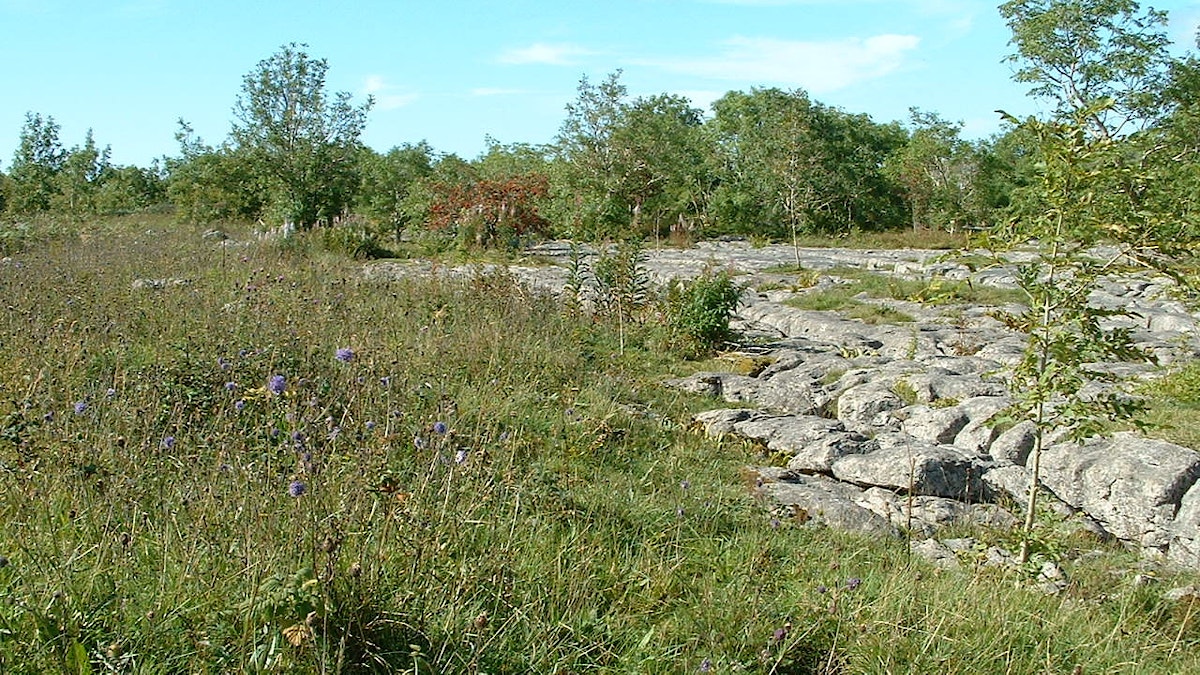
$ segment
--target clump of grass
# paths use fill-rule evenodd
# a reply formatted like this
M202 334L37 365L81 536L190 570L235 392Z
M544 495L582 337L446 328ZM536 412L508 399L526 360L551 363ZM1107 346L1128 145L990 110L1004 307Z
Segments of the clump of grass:
M1106 574L1081 575L1062 599L1031 591L1015 576L981 570L942 574L910 558L903 545L771 520L737 478L753 449L712 441L688 430L691 413L710 403L662 389L657 378L682 363L622 342L614 325L565 313L558 302L526 294L503 273L456 281L413 279L366 285L359 263L313 250L252 243L233 225L234 243L216 246L191 229L165 221L100 223L84 254L67 240L36 243L0 271L5 339L0 351L0 672L823 672L1042 672L1179 672L1200 669L1200 633L1171 619L1180 608ZM183 284L133 289L138 278L186 280Z

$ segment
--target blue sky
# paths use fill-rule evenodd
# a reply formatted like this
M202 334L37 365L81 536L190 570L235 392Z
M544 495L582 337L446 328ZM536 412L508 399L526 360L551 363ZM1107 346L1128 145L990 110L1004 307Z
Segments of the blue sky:
M678 93L703 109L727 91L758 87L803 88L816 100L881 121L905 120L912 105L964 123L967 137L979 138L998 130L997 108L1024 115L1039 109L1010 78L1008 32L992 0L519 0L488 2L471 0L330 2L310 0L89 0L0 0L0 169L8 169L27 110L55 117L67 147L81 142L90 127L98 144L111 146L114 163L148 165L154 158L177 154L176 120L183 117L210 144L225 139L242 77L286 42L307 43L309 54L329 61L328 87L376 99L363 140L378 151L426 139L436 150L474 159L489 136L503 143L552 141L583 75L596 82L619 68L631 96ZM1200 0L1163 0L1144 4L1170 12L1170 32L1182 51L1191 47L1200 18Z

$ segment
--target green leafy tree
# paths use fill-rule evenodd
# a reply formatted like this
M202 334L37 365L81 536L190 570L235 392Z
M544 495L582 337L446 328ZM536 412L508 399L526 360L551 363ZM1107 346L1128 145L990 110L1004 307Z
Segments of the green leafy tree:
M709 126L720 165L716 175L720 185L710 202L718 219L734 222L743 233L777 236L789 233L795 240L800 234L893 226L903 215L903 205L879 169L888 155L905 141L900 127L875 125L864 115L852 115L811 101L805 92L758 88L750 93L730 92L713 104L714 116Z
M51 116L44 116L30 112L26 114L25 122L21 130L19 144L14 156L9 175L10 187L8 192L7 207L11 212L22 214L41 212L49 210L56 191L55 178L63 168L68 156L59 139L60 127Z
M130 213L162 204L166 198L166 190L163 178L156 166L145 168L133 166L118 166L108 168L95 196L96 209L100 213L111 214Z
M662 235L664 225L680 235L693 228L692 223L702 215L710 181L705 170L705 150L701 113L686 98L676 95L662 94L655 96L638 98L624 108L623 124L615 130L613 142L625 159L623 166L625 172L621 185L623 200L630 204L631 218L630 231L640 234L648 230L657 241Z
M976 154L970 144L960 138L961 124L952 124L934 113L923 112L914 108L911 112L912 130L907 142L889 156L884 166L884 173L902 189L908 202L914 231L926 228L954 230L977 219L976 181L979 170Z
M97 148L90 128L86 134L83 145L74 147L68 152L60 168L54 175L52 180L53 192L50 205L52 210L75 217L82 217L94 214L98 211L98 197L103 183L111 167L109 147Z
M616 142L618 132L625 122L627 89L620 81L621 72L617 71L595 86L585 77L579 82L577 99L566 106L566 117L557 136L557 168L554 192L560 219L567 224L576 236L597 240L619 236L629 225L632 207L623 185L629 175L628 163L630 159L627 149L619 147Z
M283 47L244 77L242 91L234 108L235 120L231 135L236 149L246 154L259 181L266 187L270 215L301 227L329 221L349 207L359 182L355 161L360 148L360 139L372 101L355 107L348 92L326 93L325 79L328 68L325 60L312 58L304 50L304 45L291 44Z
M166 162L166 195L182 219L190 222L205 223L223 220L248 220L260 217L266 205L267 192L248 152L228 145L216 149L205 144L185 121L179 119L179 129L175 138L180 144L181 155Z
M1132 420L1142 404L1115 386L1096 394L1087 383L1114 379L1094 363L1149 360L1152 355L1136 348L1129 330L1104 321L1125 311L1094 307L1088 300L1102 275L1131 266L1155 269L1184 282L1179 263L1189 255L1194 216L1177 185L1174 167L1185 155L1174 148L1161 124L1186 109L1187 94L1172 101L1162 88L1170 71L1187 91L1185 73L1166 56L1165 15L1128 0L1013 0L1000 8L1013 31L1014 61L1024 64L1016 78L1034 84L1033 93L1056 100L1056 110L1049 120L1028 119L1018 126L1033 150L1031 179L1013 194L1013 220L993 233L992 249L1013 245L1036 245L1036 257L1018 268L1017 283L1027 296L1027 311L1007 318L1009 325L1028 336L1026 351L1010 376L1014 402L1008 417L1033 420L1037 438L1027 466L1031 475L1021 559L1029 560L1043 446L1051 432L1079 440L1102 431L1109 421Z
M380 228L389 231L397 240L412 220L409 204L411 194L419 182L433 173L434 152L426 142L395 147L382 155L368 148L362 150L358 161L361 183L356 200L356 210L377 223Z
M1031 84L1031 94L1054 101L1057 116L1070 116L1079 111L1088 111L1087 126L1090 132L1108 138L1154 125L1165 114L1160 96L1170 69L1171 59L1167 51L1170 42L1165 33L1166 13L1152 9L1142 10L1135 0L1009 0L999 7L1012 32L1011 43L1017 51L1007 59L1019 65L1016 80Z

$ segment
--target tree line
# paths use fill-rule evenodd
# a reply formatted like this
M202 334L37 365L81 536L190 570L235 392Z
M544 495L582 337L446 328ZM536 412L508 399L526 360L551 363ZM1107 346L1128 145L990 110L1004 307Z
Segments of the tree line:
M553 143L542 145L489 143L487 150L472 160L438 152L423 141L378 152L360 143L372 101L355 104L349 94L326 92L327 61L309 56L304 45L289 44L245 75L228 137L214 146L197 137L185 121L179 121L179 153L147 168L113 165L89 132L82 144L67 149L53 117L28 113L9 171L0 175L0 211L11 220L43 213L79 217L168 207L185 221L254 220L303 228L349 222L380 237L430 230L445 233L467 246L503 246L530 235L592 239L746 236L768 239L903 228L949 230L994 228L1045 206L1037 191L1040 139L1035 121L1010 118L1003 132L984 140L964 140L961 124L915 107L907 121L882 123L814 100L805 91L764 88L728 92L706 114L684 97L670 94L630 97L618 71L596 82L583 77ZM1189 224L1200 176L1200 61L1169 55L1165 14L1129 0L1012 0L999 6L1011 29L1017 80L1030 84L1030 94L1053 104L1052 120L1080 117L1080 132L1112 146L1121 165L1105 190L1123 190L1137 209L1163 211Z

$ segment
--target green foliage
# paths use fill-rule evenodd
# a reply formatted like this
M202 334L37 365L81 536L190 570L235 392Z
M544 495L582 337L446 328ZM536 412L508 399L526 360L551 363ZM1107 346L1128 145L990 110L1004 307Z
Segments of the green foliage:
M9 173L5 207L11 212L19 214L28 214L48 211L56 192L54 181L66 162L67 154L59 139L60 127L52 117L28 112L20 134L19 145L14 155Z
M250 220L260 217L266 205L267 190L254 170L248 153L227 146L216 149L206 145L194 135L189 125L180 119L180 131L175 135L181 146L181 157L167 161L166 194L181 219L191 223L208 223L224 220Z
M732 337L730 321L739 304L742 290L725 271L707 272L688 282L674 280L669 286L665 295L663 312L668 335L667 346L685 358L694 359L705 357L728 343Z
M351 103L351 94L340 91L331 97L325 90L326 60L311 58L304 50L305 46L292 43L282 47L243 78L242 90L234 107L235 120L230 135L237 150L244 152L252 173L266 189L268 217L305 228L320 222L330 222L351 204L360 182L355 161L360 149L359 141L372 101L356 108Z
M950 124L935 113L924 113L913 107L911 114L912 131L907 142L889 155L883 167L884 175L900 185L906 196L914 230L928 228L954 231L979 224L984 218L976 189L980 171L978 155L972 146L960 138L962 124Z
M362 181L356 199L356 212L378 223L381 232L390 232L397 240L414 219L410 199L418 182L433 173L433 149L423 142L415 145L404 145L393 148L383 155L365 148L360 152L358 162Z
M1018 51L1007 60L1021 65L1014 78L1031 85L1031 93L1054 102L1056 116L1070 116L1086 111L1084 122L1091 133L1106 138L1115 138L1131 131L1151 127L1166 111L1159 96L1165 85L1171 59L1167 51L1170 41L1166 34L1166 12L1149 9L1142 12L1136 0L1009 0L999 7L1012 32L1012 43Z
M235 256L200 239L200 229L145 215L87 225L98 233L85 247L35 242L17 266L0 266L5 335L0 354L0 671L7 673L90 672L444 672L448 673L653 672L879 672L1189 672L1200 669L1200 630L1187 605L1163 600L1160 589L1195 582L1168 572L1150 590L1133 582L1134 560L1117 551L1061 562L1073 582L1059 598L1028 589L1019 576L983 567L940 572L911 557L903 542L869 539L769 517L738 475L743 466L763 461L754 448L694 434L689 421L710 402L666 390L657 383L669 369L695 369L631 342L621 355L613 322L565 313L554 299L526 294L504 275L362 283L354 261L251 242ZM191 284L130 291L129 278L187 278ZM281 395L265 387L274 374L287 376Z

